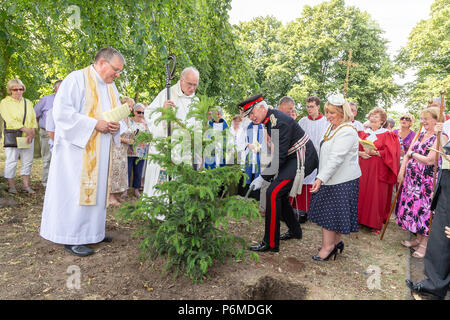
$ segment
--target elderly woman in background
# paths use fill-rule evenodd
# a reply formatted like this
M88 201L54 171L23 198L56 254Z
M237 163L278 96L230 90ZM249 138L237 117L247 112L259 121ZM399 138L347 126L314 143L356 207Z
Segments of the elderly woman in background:
M17 193L14 181L16 174L17 163L19 158L21 159L21 168L20 173L22 176L23 186L23 190L31 194L36 193L30 186L30 178L33 159L35 130L38 126L36 119L36 115L31 101L23 97L23 93L27 90L25 86L20 79L13 79L7 82L7 93L10 95L0 101L0 114L5 122L5 129L22 130L22 137L26 137L26 143L29 144L29 148L8 147L4 148L6 156L5 165L4 177L7 178L9 187L8 192L13 194Z
M109 205L116 206L120 205L121 202L125 201L120 195L128 189L128 170L127 155L128 145L124 142L127 132L121 134L120 141L120 146L116 146L115 144L111 144L112 151L111 174L110 188ZM128 104L131 110L134 103L133 99L126 97L121 99L121 104Z
M412 241L402 241L402 244L407 247L418 247L413 254L413 257L419 258L423 258L425 255L429 233L431 208L431 198L433 190L433 177L435 160L439 155L434 151L427 149L430 147L436 149L437 142L435 129L439 116L439 108L435 107L431 107L422 111L420 115L420 120L425 131L420 133L417 140L406 154L403 161L398 178L398 182L403 185L402 192L399 194L396 223L404 229L416 234L416 238ZM448 140L446 135L442 133L443 146Z
M133 179L131 185L133 187L135 196L140 197L140 193L142 172L145 163L145 159L139 159L146 156L148 152L148 145L143 143L134 146L134 137L140 132L150 132L144 116L145 105L141 103L138 103L133 106L133 112L134 116L128 119L128 124L129 128L127 132L128 136L123 140L128 146L128 180L130 180L133 175Z
M357 132L361 140L366 140L373 144L372 148L366 143L360 144L359 159L359 163L362 174L359 181L359 200L358 204L359 218L359 223L372 229L372 233L379 234L383 224L387 218L391 205L393 186L396 182L400 164L400 144L397 135L383 127L388 115L382 107L376 107L370 111L368 115L370 128Z
M227 122L223 118L224 114L222 108L216 105L215 110L212 111L211 118L208 123L209 128L213 130L214 134L212 136L221 137L223 142L215 141L215 146L212 153L215 155L205 157L205 169L213 169L217 167L225 166L225 160L226 136L224 132L228 127ZM211 139L213 137L210 135Z
M400 128L398 129L393 130L394 134L395 132L399 138L400 143L401 147L401 156L402 158L409 149L411 144L414 138L415 134L415 133L411 128L414 123L415 117L407 112L406 114L403 114L400 118Z
M311 189L312 195L308 213L309 219L322 227L322 245L318 255L313 256L313 260L322 261L327 260L332 256L336 259L337 250L343 251L344 245L340 235L358 231L358 199L359 179L361 172L358 162L358 150L359 140L357 131L352 124L353 116L349 105L341 94L330 95L324 107L327 119L330 123L325 133L320 147L319 168L315 181Z

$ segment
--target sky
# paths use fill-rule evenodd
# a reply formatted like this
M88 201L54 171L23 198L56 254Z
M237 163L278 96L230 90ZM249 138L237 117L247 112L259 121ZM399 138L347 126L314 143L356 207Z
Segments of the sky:
M388 52L392 58L398 53L399 49L407 43L409 34L419 21L429 18L431 4L435 1L433 0L345 0L347 6L356 6L362 11L369 13L373 20L377 21L381 29L385 32L383 36L388 42ZM235 24L239 22L249 21L255 17L271 15L284 23L292 21L301 16L304 5L308 5L313 6L320 3L325 2L325 0L232 0L231 4L232 8L229 13L230 17L230 23ZM410 81L413 76L413 72L407 72L405 79L396 79L397 83L402 84L406 81ZM401 104L397 104L396 109L402 110Z

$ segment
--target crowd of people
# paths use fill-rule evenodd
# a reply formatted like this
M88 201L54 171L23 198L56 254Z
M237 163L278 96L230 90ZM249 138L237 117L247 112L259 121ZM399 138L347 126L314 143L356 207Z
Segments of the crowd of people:
M314 260L323 261L336 258L344 249L343 236L357 231L363 226L378 235L388 218L392 202L396 201L395 210L396 224L416 236L412 241L402 240L402 245L415 249L411 256L418 258L431 257L436 260L447 259L447 265L430 273L430 277L439 277L448 270L448 241L444 232L448 226L448 185L450 120L441 123L438 99L420 112L420 128L416 133L412 130L415 119L410 113L402 114L398 128L382 107L374 107L368 114L368 120L363 124L356 120L358 105L346 100L342 94L337 92L327 95L322 114L320 97L309 96L305 102L308 115L299 119L295 102L291 97L284 96L275 108L266 104L262 95L253 96L239 103L240 113L233 116L229 127L222 108L215 106L209 116L208 128L225 140L208 156L196 160L196 168L212 168L238 163L247 175L237 191L241 195L249 195L260 202L260 210L265 218L265 233L262 241L248 249L255 251L279 251L279 240L302 239L301 224L309 220L322 228L322 244ZM127 198L129 187L133 188L133 196L140 197L142 192L150 196L158 193L156 186L167 178L159 165L141 158L156 151L152 145L134 143L138 132L148 132L157 137L168 136L165 122L155 123L160 114L154 111L159 107L176 108L177 117L186 123L190 104L196 99L195 92L200 80L200 73L193 67L184 68L178 82L169 89L171 99L167 99L167 89L162 90L150 104L138 103L127 97L121 99L113 81L119 77L125 64L123 56L114 48L104 48L97 53L91 66L72 72L65 79L54 84L54 94L44 97L35 105L23 96L27 87L17 78L6 83L8 96L0 102L0 114L4 121L4 148L6 156L4 176L8 181L8 193L18 193L14 181L19 158L21 162L22 189L30 194L35 193L30 184L36 129L39 129L43 167L41 181L46 190L42 217L41 236L48 240L65 245L66 250L77 256L87 256L94 252L86 244L112 240L105 232L106 206L117 206ZM102 120L102 113L123 104L128 104L130 115L119 122ZM426 247L434 236L436 245L447 249L447 255L438 254L440 249ZM426 285L408 283L413 288L427 292ZM225 147L230 141L234 146L232 155L226 154ZM288 231L280 235L280 221L285 221ZM443 287L436 291L440 296L448 282L441 281ZM440 188L439 199L433 189L435 185ZM433 211L439 218L432 224ZM430 228L438 230L434 235Z

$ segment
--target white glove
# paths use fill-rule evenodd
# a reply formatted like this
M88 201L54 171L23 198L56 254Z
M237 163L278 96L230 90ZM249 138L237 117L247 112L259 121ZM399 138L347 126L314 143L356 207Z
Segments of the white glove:
M251 188L252 188L253 185L253 190L257 190L260 189L264 180L261 175L259 176L251 182L250 186L248 187Z

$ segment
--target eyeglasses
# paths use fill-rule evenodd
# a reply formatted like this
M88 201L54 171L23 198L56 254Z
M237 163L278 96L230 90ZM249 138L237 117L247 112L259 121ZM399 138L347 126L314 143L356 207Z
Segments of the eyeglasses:
M134 113L139 114L144 114L144 111L137 111Z
M309 109L310 108L314 108L318 106L315 105L309 105L305 106Z
M19 91L24 91L24 88L13 88L15 89L12 89L10 90L14 92Z
M195 89L198 85L198 83L193 83L189 82L184 79L183 78L183 82L187 84L186 85L190 86L191 87L195 87Z
M412 121L411 120L411 118L407 117L401 117L400 120Z
M111 67L113 69L114 73L119 75L123 72L122 71L121 69L114 68L110 62L105 60Z

